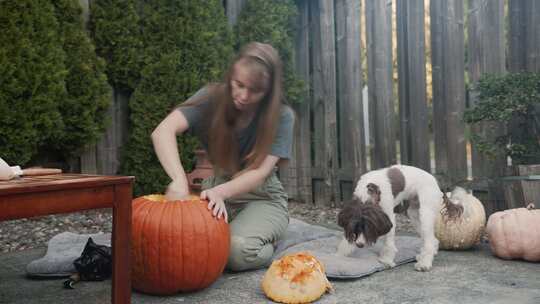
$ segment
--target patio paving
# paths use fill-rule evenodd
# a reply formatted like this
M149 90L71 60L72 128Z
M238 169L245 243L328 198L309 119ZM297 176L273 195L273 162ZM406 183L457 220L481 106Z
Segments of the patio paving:
M325 295L316 303L481 303L507 303L536 304L540 303L540 263L501 260L491 255L487 244L481 244L472 250L459 252L441 251L436 258L431 272L421 273L414 270L413 263L407 264L360 279L332 281L335 289L334 293ZM29 262L42 256L46 249L15 252L0 255L0 303L79 303L83 304L110 303L111 281L97 282L80 282L73 291L62 287L63 279L34 280L25 277L25 267ZM270 303L259 286L265 270L240 273L226 273L210 287L200 292L163 297L145 295L136 292L132 293L132 303L151 304L194 303Z

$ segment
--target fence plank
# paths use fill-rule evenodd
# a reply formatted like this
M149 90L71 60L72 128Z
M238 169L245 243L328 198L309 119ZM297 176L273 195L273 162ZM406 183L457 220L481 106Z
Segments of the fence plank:
M117 147L119 146L117 138L117 133L116 129L122 127L116 116L119 99L118 101L116 90L113 90L114 97L112 103L107 111L107 115L110 119L110 124L103 135L101 139L96 145L97 171L100 174L112 175L116 173L119 162L119 153L117 153Z
M117 142L116 141L115 147L117 151L117 162L115 167L115 171L118 172L120 165L123 151L123 147L125 143L127 143L129 135L129 101L132 95L128 92L119 90L115 90L115 118L117 125L115 129L116 134L115 134Z
M525 24L526 32L526 70L529 72L540 72L540 3L536 0L527 0L526 3L527 7L526 12L526 26Z
M102 136L98 143L86 149L80 159L80 168L82 173L93 174L101 174L112 175L117 174L120 166L121 158L121 150L123 145L127 140L129 119L128 115L129 111L128 107L129 93L120 91L113 89L113 95L110 107L107 111L107 115L109 118L109 125Z
M98 161L96 153L96 145L92 145L85 148L83 152L79 158L75 160L70 160L70 171L75 172L79 169L81 173L94 174L98 174L98 168L97 163ZM88 28L89 13L90 0L79 0L79 3L82 9L82 16L85 28ZM111 101L112 103L112 96Z
M540 175L540 165L520 165L512 167L512 177L508 178L516 178L519 176L523 179L517 179L513 180L509 179L503 181L504 185L504 193L508 209L524 207L531 203L535 204L536 208L540 208L540 180L526 180L525 177L532 175Z
M540 23L537 21L540 20L540 4L535 0L522 0L520 1L509 1L509 61L509 71L514 72L524 71L535 72L540 71Z
M322 86L324 81L322 73L322 66L321 37L320 33L321 29L319 14L319 1L309 1L310 21L312 33L312 57L311 90L312 94L311 105L311 120L313 121L312 136L313 165L312 170L312 176L313 198L315 204L324 204L324 202L329 200L330 194L323 185L324 175L318 176L314 174L315 171L324 172L325 165L324 152L324 126L320 123L324 121L324 104L322 98Z
M526 34L525 1L509 1L508 5L509 9L509 25L508 44L509 52L508 65L509 71L514 72L525 70L526 64L526 58L525 54L526 50Z
M400 147L401 163L417 166L430 172L429 135L429 119L427 103L425 61L425 37L424 0L397 0L397 7L398 76L399 85L400 135Z
M540 180L533 181L521 180L520 183L523 195L522 200L518 206L520 207L528 205L530 203L535 203L536 208L540 208ZM521 176L534 175L540 175L540 164L534 165L517 165L517 175Z
M84 150L84 151L80 157L80 171L81 173L90 174L96 174L98 173L97 164L96 149L96 145L92 145L88 147ZM74 166L71 166L71 171L75 170Z
M311 158L310 105L311 101L309 75L310 64L309 41L309 0L303 0L298 2L298 8L299 12L297 20L297 30L295 40L295 66L297 74L305 81L306 89L305 98L302 103L295 106L297 117L296 128L295 153L297 173L297 198L302 201L308 203L313 203L312 188L311 165L312 167Z
M324 122L315 125L314 135L315 155L315 167L327 168L322 181L314 181L314 195L316 204L326 204L339 200L339 191L336 179L338 166L337 147L336 102L336 93L335 52L334 5L333 1L320 0L311 2L313 11L312 18L315 32L313 42L313 108L315 121Z
M469 0L468 19L468 46L469 62L468 66L469 78L473 86L483 73L496 74L501 74L505 72L504 24L504 0L485 1L481 0ZM487 201L483 201L488 214L498 210L506 209L502 184L498 177L503 176L506 170L506 156L502 152L494 159L489 158L478 150L473 143L472 148L472 174L475 179L489 179L488 185L489 191ZM492 140L504 133L505 127L503 123L487 122L478 124L471 129L472 133ZM476 93L472 92L469 99L473 106L476 101Z
M321 96L324 103L324 143L325 163L328 169L324 179L324 184L329 194L329 199L321 203L327 204L338 201L340 196L338 180L338 171L339 165L337 135L338 130L337 121L336 72L335 33L335 14L333 1L319 0L320 15L321 57L322 61L321 63L323 79L322 94Z
M433 88L433 99L434 115L433 120L435 141L436 163L436 172L445 183L451 184L465 179L467 175L467 163L465 145L464 126L462 119L465 105L464 60L463 0L449 0L445 1L431 0L430 5L432 46Z
M230 26L234 26L236 24L241 11L245 4L247 0L225 0L224 3L225 5L226 15Z
M392 1L366 1L366 35L368 48L367 52L368 56L368 91L370 126L371 151L371 169L375 169L387 166L396 162L396 151L395 118L392 85L392 30L391 21L392 15L391 11Z
M430 0L430 24L432 75L432 88L433 126L433 134L435 147L446 147L448 144L448 138L446 137L447 129L447 125L445 121L435 121L446 116L446 112L445 105L443 101L443 89L444 77L441 64L443 54L442 50L443 46L442 25L441 10L442 12L442 1ZM448 159L447 150L442 148L435 148L435 162L436 172L445 172L448 167Z
M351 187L344 188L344 185L354 183L366 169L365 156L364 131L363 127L364 121L362 102L362 75L361 56L360 25L361 3L357 0L336 0L336 47L337 61L336 74L338 87L337 96L339 110L338 115L339 126L340 172L344 172L353 178L349 180L340 180L342 200L349 200L352 196Z

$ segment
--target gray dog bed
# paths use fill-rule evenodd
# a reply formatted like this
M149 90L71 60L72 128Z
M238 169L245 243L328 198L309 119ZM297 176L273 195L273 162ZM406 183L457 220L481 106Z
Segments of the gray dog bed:
M342 232L306 223L297 219L291 218L286 234L277 244L274 260L286 254L302 251L308 251L316 257L325 265L326 273L329 278L339 278L344 279L361 277L387 269L377 259L377 254L381 246L380 241L371 247L356 249L349 258L335 255L336 248L342 237ZM72 262L80 256L89 236L98 244L110 246L110 233L104 234L79 234L64 232L55 236L49 241L47 251L44 257L34 261L27 265L27 274L32 277L57 277L68 276L76 271ZM416 237L396 236L396 244L398 251L395 261L397 265L414 261L422 241Z
M383 264L378 261L378 253L382 246L381 242L378 242L373 246L365 248L357 248L349 257L337 256L335 253L338 245L342 238L341 235L313 240L295 245L280 253L278 257L290 253L302 251L307 251L320 260L325 266L326 274L328 278L345 279L357 278L387 269ZM418 237L400 236L396 236L396 246L398 249L395 259L396 266L415 261L415 257L421 245L421 241Z
M329 278L344 279L357 278L369 275L373 273L387 269L383 264L378 261L378 253L382 246L380 240L372 246L363 248L358 248L348 257L337 256L335 253L338 245L343 237L343 232L305 223L299 220L291 219L286 235L278 244L274 258L275 259L279 258L287 254L302 251L307 251L312 254L322 262L325 266L326 274ZM421 239L417 237L407 236L395 236L397 251L395 260L396 266L415 261L415 256L419 252L421 245Z

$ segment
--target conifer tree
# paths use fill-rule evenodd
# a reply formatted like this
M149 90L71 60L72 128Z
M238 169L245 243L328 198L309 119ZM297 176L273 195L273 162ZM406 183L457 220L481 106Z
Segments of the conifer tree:
M232 41L221 0L208 0L203 2L196 0L184 0L182 1L161 1L143 2L141 11L142 39L144 46L143 67L140 81L130 101L131 117L130 115L131 130L122 165L122 173L136 176L135 194L162 193L169 180L154 154L150 133L167 114L208 82L220 80L221 75L232 54ZM193 158L192 152L197 143L187 135L180 138L179 148L184 166L187 172L191 169Z
M268 43L277 49L284 65L284 78L285 96L290 104L301 102L303 93L305 86L303 82L294 72L294 50L293 43L294 39L295 19L297 15L297 8L293 0L275 0L271 1L261 0L248 0L240 14L238 23L235 28L237 46L240 47L247 43L254 41Z
M142 45L140 29L140 21L139 16L136 10L136 4L135 0L101 0L91 2L91 10L89 26L92 37L96 46L96 51L99 56L105 59L107 63L106 70L108 77L109 83L116 89L132 92L136 87L140 77L141 62L142 56Z
M63 126L59 105L67 96L64 79L67 73L65 65L65 53L60 44L59 25L55 17L54 7L50 1L44 0L20 0L16 1L0 1L0 70L0 116L2 120L0 127L0 156L10 164L25 165L37 154L39 147L53 138L58 138Z
M58 138L51 143L49 149L56 149L64 156L70 156L79 155L85 146L96 143L105 130L106 112L111 102L111 94L105 73L105 62L96 56L95 49L84 27L81 16L82 10L78 2L69 0L54 0L56 16L59 23L60 37L60 42L65 53L65 65L68 71L65 80L67 92L66 98L60 101L59 107L62 117L64 128Z

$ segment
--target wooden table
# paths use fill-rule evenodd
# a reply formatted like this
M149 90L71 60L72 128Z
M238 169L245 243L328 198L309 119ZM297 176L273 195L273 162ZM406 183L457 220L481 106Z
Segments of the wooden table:
M113 208L113 228L111 241L113 257L112 292L112 303L130 303L131 293L130 258L132 185L134 178L127 176L102 176L75 174L57 174L51 175L24 177L0 182L0 221L62 213L73 212L92 209L107 208Z

